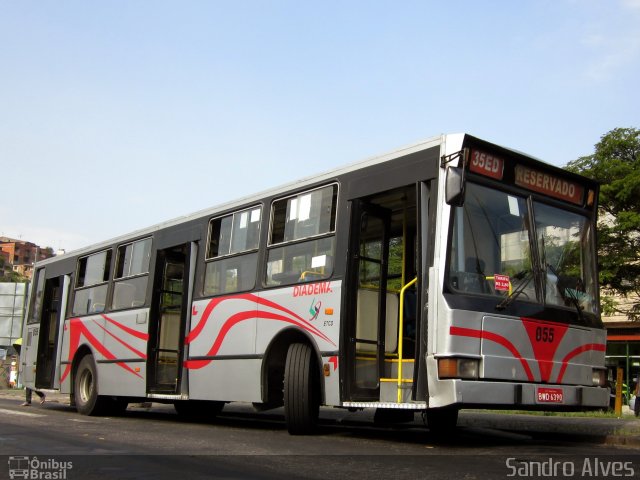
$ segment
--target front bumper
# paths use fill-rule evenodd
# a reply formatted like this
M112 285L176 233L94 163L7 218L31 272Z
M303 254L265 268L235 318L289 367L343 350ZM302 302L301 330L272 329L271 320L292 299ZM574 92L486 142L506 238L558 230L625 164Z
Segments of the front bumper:
M429 407L442 407L456 405L463 408L478 407L489 407L552 410L577 410L607 408L609 404L609 389L601 387L594 387L570 385L536 384L503 382L456 380L438 380L436 388L429 391L438 393L430 396ZM555 393L551 399L546 395L540 395L541 391Z

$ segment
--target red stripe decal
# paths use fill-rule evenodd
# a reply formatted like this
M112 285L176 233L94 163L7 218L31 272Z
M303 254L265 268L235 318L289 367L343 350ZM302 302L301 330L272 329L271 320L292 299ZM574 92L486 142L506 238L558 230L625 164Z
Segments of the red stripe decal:
M548 383L550 379L554 363L553 360L557 350L568 329L568 325L554 323L548 324L538 321L533 321L522 318L522 322L526 330L537 362L539 367L542 382Z
M558 383L561 383L569 362L571 359L582 353L589 351L599 351L603 352L606 350L606 346L603 344L597 344L593 343L591 344L586 344L576 348L570 352L563 358L562 362L562 366L560 372L558 376Z
M491 332L477 330L466 328L451 326L450 329L450 334L456 336L460 336L483 339L495 342L509 350L514 357L519 360L523 367L529 381L534 381L534 377L530 368L527 362L513 344L509 340L502 336Z
M109 322L129 334L144 341L148 341L149 337L148 333L141 332L126 326L118 322L103 314L102 313L102 317Z
M97 321L93 320L96 325L102 329L110 336L118 342L137 355L141 358L145 359L147 358L146 354L136 349L119 338L107 329L98 323Z
M218 305L224 301L233 300L245 300L281 311L293 317L302 324L301 326L314 335L319 337L331 344L336 345L329 338L311 323L294 312L276 303L253 294L241 294L239 295L213 299L207 305L198 324L185 338L185 343L188 344L194 341L200 335L206 324L212 312Z
M277 313L253 309L237 313L229 317L222 326L218 334L206 356L215 356L218 352L224 341L226 336L233 326L245 320L256 319L280 321L295 325L328 342L335 345L333 341L311 323L298 315L294 312L280 305L252 294L242 294L236 296L214 299L208 303L197 326L185 337L185 343L191 343L200 335L216 306L226 300L246 300L253 303L272 308L286 314L284 315ZM201 368L212 362L212 360L188 360L183 363L186 368L195 369Z
M253 309L231 315L223 324L206 356L216 356L225 338L233 326L243 321L252 319L271 320L289 323L301 328L335 346L335 343L314 325L289 309L269 300L250 293L246 293L229 297L215 298L209 302L202 313L200 320L193 330L185 338L185 344L191 344L202 332L215 308L223 302L229 300L243 300L282 312L287 315L260 310ZM209 364L213 360L187 360L183 363L186 368L199 369Z
M207 305L198 324L189 333L185 338L185 344L188 345L199 336L205 326L210 314L217 305L226 299L224 298L217 298L210 301ZM231 298L237 298L235 297L230 297Z
M88 329L81 319L77 318L72 318L69 323L70 333L70 339L68 361L64 371L61 376L60 381L63 382L69 374L71 370L71 363L80 343L81 336L84 336L91 346L103 355L107 360L117 360L114 354L107 349ZM123 362L116 362L117 365L129 372L142 379L143 377Z

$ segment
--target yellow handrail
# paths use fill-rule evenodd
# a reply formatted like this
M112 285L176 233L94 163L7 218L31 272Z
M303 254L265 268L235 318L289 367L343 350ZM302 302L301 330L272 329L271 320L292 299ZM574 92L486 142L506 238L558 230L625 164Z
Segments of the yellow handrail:
M402 391L401 387L403 382L402 376L403 354L402 342L403 338L404 306L404 295L407 289L417 282L417 277L416 277L403 287L400 292L399 318L398 349L398 372L397 385L398 389L397 394L397 403L402 403Z

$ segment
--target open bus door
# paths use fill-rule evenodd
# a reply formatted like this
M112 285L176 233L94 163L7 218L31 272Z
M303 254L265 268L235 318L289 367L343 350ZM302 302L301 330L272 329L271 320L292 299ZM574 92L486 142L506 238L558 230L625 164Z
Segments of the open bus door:
M174 247L158 250L155 269L156 274L151 307L148 352L148 370L147 388L149 393L176 395L181 393L184 340L186 324L189 314L191 269L190 264L191 253L190 244L182 244Z
M37 388L49 389L54 387L59 328L61 320L64 277L54 277L56 278L46 279L44 291L42 312L41 316L39 338L37 343L38 347L38 353L36 369L36 380L35 384Z
M351 273L349 283L351 303L349 308L350 318L356 320L350 333L349 352L348 356L350 365L350 400L375 401L379 400L380 382L384 367L385 346L384 342L387 311L393 305L388 305L386 292L389 236L390 228L390 212L378 206L355 199L353 208L350 268Z
M416 289L417 265L417 193L415 185L408 185L379 193L374 196L353 200L347 301L348 321L347 332L349 341L346 356L348 366L347 401L360 402L406 403L412 398L417 331L416 322L418 317Z
M57 371L60 363L60 354L58 346L58 341L65 311L65 304L69 287L69 278L65 275L46 278L45 269L38 269L26 329L26 341L23 337L22 360L23 383L30 388L51 389L59 387Z

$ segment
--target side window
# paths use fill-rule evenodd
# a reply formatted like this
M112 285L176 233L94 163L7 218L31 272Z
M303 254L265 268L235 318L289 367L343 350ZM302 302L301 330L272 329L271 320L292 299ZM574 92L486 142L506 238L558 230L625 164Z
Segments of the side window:
M252 290L255 286L257 262L257 251L259 244L261 217L261 207L257 206L228 215L212 219L209 224L209 240L207 250L204 289L204 295L215 295Z
M337 194L337 184L302 193L295 196L275 201L272 207L272 228L270 240L270 245L303 239L313 236L329 233L335 231L335 214Z
M151 238L146 238L126 245L122 245L118 248L116 266L114 277L115 282L111 308L115 310L122 309L139 307L145 304L148 279L149 265L151 250Z
M45 279L45 268L40 268L42 269L38 269L35 284L35 289L33 293L33 297L30 314L28 318L28 323L30 324L39 323L43 304L44 281Z
M73 307L72 312L73 315L82 315L94 313L99 313L105 310L107 296L112 250L106 250L79 259L78 263Z
M333 260L335 244L334 238L338 188L335 184L282 199L273 202L271 212L271 232L269 243L266 277L266 285L271 286L321 280L330 277L333 271Z

